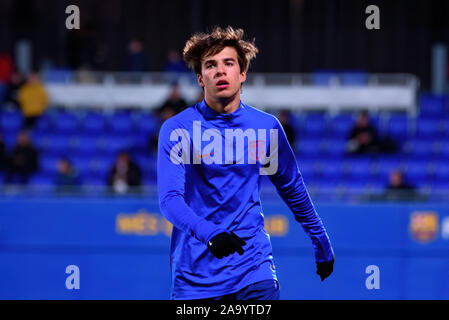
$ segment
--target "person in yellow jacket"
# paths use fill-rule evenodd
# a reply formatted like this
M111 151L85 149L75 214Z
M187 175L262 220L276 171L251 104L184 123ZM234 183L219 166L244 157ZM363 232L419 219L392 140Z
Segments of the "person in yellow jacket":
M24 125L26 129L31 129L34 125L36 121L45 111L48 105L48 97L44 86L41 82L37 73L32 71L28 77L27 82L19 89L18 96L18 100L23 114L25 118Z

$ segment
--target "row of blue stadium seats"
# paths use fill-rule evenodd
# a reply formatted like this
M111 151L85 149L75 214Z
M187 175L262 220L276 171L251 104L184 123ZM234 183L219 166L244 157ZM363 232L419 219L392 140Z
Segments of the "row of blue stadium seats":
M48 132L94 132L94 133L106 131L124 132L137 131L147 133L157 131L159 124L157 118L148 113L140 112L128 113L130 112L118 112L108 115L98 112L79 113L71 112L48 112L39 118L35 126L35 131ZM0 126L5 132L18 131L22 127L23 121L23 117L19 111L9 111L0 113Z
M34 131L31 135L31 139L35 147L39 150L57 154L70 153L91 154L99 152L110 152L114 153L126 149L149 149L150 145L150 139L151 135L138 133L122 134L83 135L74 135L42 134ZM7 148L12 148L16 145L17 134L3 134L3 139Z
M157 133L158 126L147 126L145 130L133 130L132 128L109 131L101 130L97 132L86 130L76 129L64 131L54 130L33 130L33 135L37 138L43 140L53 140L57 141L58 139L75 140L82 136L87 137L95 135L108 139L108 137L134 137L138 140L144 137ZM380 131L380 136L387 134L397 141L400 142L404 140L413 138L416 142L420 139L433 140L433 142L443 141L449 139L449 130L441 129L434 124L430 123L417 128L416 133L412 133L404 126L397 125L385 131ZM298 141L314 141L313 144L319 138L332 141L345 141L348 137L351 128L349 127L344 129L339 125L336 126L340 129L330 130L326 130L322 127L305 125L304 127L295 127ZM9 131L3 127L2 133L8 141L14 141L20 129L18 128Z
M98 113L89 112L82 117L73 113L65 112L56 112L44 115L37 121L34 131L43 133L74 134L81 132L97 134L106 132L125 133L137 132L145 134L153 133L158 130L159 122L155 117L145 114L116 113L108 116ZM449 137L449 119L445 118L433 119L417 118L416 122L405 115L395 115L383 120L378 117L372 117L372 124L383 134L388 134L394 137L402 138L407 136L428 137ZM347 137L355 122L355 114L343 114L330 118L323 113L318 114L308 114L304 116L293 116L292 124L298 136L318 136L325 135L341 137ZM4 134L10 133L14 134L22 128L23 118L19 112L3 112L0 116L0 126Z
M96 137L92 136L62 136L42 135L44 136L32 137L32 141L37 149L47 154L60 156L73 154L82 156L100 154L109 154L113 155L123 150L134 151L144 151L151 153L150 137L141 135L123 136L100 136ZM338 157L340 158L346 156L346 140L340 139L303 139L295 144L294 148L298 159L318 159L327 156ZM431 160L431 159L440 157L444 159L449 158L449 140L438 140L428 141L423 139L415 140L407 140L400 145L399 151L405 156ZM16 143L16 135L5 135L3 138L8 149L12 149Z
M299 157L313 157L322 155L326 155L340 156L344 155L346 150L347 140L343 139L327 138L309 138L300 139L295 144L295 148ZM449 139L437 139L433 140L429 139L420 138L418 139L408 139L404 141L398 141L398 145L399 151L408 156L427 157L432 157L436 156L449 157Z
M331 180L324 178L305 179L306 186L311 192L331 190L361 195L366 194L383 194L389 182L381 180L353 180L349 179ZM433 190L438 191L445 190L449 190L449 182L438 180L424 180L414 182L413 185L416 189L422 191ZM36 173L29 179L29 186L43 188L51 188L55 187L55 180L53 175L42 173ZM106 187L106 176L94 175L89 176L84 176L81 180L81 186ZM156 174L143 174L142 181L142 185L153 185L156 181ZM0 186L4 181L4 175L0 172ZM263 188L270 183L269 180L263 180Z
M84 175L94 174L103 175L109 171L113 165L116 158L112 156L93 156L89 157L76 155L68 157L67 158L80 173ZM149 156L141 154L132 155L133 160L137 163L143 172L156 172L156 162L157 160L155 156ZM44 155L40 157L40 171L48 173L55 173L57 168L57 164L61 157L48 155Z
M449 119L445 118L435 119L419 118L413 119L404 115L400 116L392 116L385 120L382 120L378 117L373 117L371 121L374 127L378 129L381 134L388 134L393 136L402 137L411 136L428 137L449 136ZM339 115L327 120L327 116L320 115L309 115L302 117L295 117L292 122L298 136L316 136L328 133L328 134L342 136L348 135L356 120L353 115Z
M433 180L442 181L449 181L449 163L443 160L435 161L431 161L407 160L398 158L392 159L381 158L379 159L359 158L361 159L333 159L332 163L324 159L320 160L302 159L298 159L298 164L303 176L307 179L324 178L329 181L333 181L342 179L380 181L387 181L391 172L398 169L403 170L409 179L413 181ZM78 170L82 176L105 176L114 163L115 157L111 156L85 156L77 155L68 158ZM141 153L133 155L134 160L141 167L142 172L154 175L156 171L157 160L156 156L150 156ZM40 172L52 175L56 173L57 164L60 157L44 154L40 160Z

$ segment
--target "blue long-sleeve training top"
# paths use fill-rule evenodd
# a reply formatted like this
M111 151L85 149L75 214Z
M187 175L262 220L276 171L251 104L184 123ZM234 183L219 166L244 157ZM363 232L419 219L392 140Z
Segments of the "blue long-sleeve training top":
M261 175L267 175L304 230L311 239L317 262L331 261L334 253L324 226L315 209L305 186L293 152L287 140L284 130L276 117L241 102L237 110L229 114L219 113L210 108L203 100L165 121L161 127L159 134L157 172L159 201L161 212L173 225L170 249L171 273L171 299L199 299L220 296L236 292L252 283L269 279L277 279L273 259L270 238L264 228L264 217L260 201ZM243 256L236 253L220 259L214 257L207 247L208 240L224 231L233 232L246 242Z

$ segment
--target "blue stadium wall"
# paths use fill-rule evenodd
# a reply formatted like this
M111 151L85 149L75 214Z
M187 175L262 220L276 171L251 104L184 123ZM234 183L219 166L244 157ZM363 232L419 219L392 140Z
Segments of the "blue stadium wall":
M170 282L169 241L171 226L160 214L156 198L43 198L9 197L0 199L0 299L169 299ZM311 242L284 203L276 199L263 202L267 231L271 234L275 262L281 286L281 299L449 299L449 204L394 203L361 204L315 203L320 215L326 226L336 252L336 262L333 275L322 283L316 274ZM73 275L65 269L71 264L79 267L80 289L66 289L66 279ZM368 289L366 285L373 276L366 268L372 265L379 267L379 289Z

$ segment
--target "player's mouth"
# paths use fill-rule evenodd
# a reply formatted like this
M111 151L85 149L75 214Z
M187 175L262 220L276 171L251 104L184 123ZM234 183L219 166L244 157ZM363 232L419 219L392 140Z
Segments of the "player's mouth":
M226 89L229 85L229 83L227 81L223 80L219 80L216 84L217 88L220 89Z

